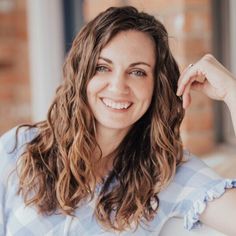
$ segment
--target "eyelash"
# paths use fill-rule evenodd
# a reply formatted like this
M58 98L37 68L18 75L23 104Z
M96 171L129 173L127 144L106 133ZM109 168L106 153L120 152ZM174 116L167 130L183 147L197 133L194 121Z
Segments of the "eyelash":
M137 77L145 77L147 76L146 72L145 72L141 70L134 70L128 73L131 75L133 75ZM107 66L102 65L98 65L96 68L96 72L105 73L105 72L109 72L109 68L105 67Z
M143 71L139 70L135 70L129 73L132 74L138 77L145 77L147 74Z
M98 72L105 73L103 72L108 72L109 70L106 66L100 65L99 64L96 68L96 71Z

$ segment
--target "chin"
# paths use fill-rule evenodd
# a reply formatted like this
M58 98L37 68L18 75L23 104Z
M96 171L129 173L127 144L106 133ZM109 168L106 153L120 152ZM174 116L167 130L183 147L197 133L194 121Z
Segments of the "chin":
M124 124L122 125L115 124L117 125L113 124L115 125L110 124L112 125L106 125L108 124L104 125L104 127L108 128L106 129L120 130L127 130L132 126L130 125L124 126Z
M129 130L130 128L133 124L134 123L130 123L126 124L122 123L118 122L120 123L108 122L103 122L105 123L101 123L104 128L114 130Z

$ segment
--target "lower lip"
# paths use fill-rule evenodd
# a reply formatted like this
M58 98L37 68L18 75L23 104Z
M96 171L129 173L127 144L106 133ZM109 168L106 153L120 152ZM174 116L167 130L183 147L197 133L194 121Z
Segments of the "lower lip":
M104 104L105 103L101 100L103 105L110 111L118 113L124 113L128 111L132 105L132 104L126 109L115 109L108 106Z

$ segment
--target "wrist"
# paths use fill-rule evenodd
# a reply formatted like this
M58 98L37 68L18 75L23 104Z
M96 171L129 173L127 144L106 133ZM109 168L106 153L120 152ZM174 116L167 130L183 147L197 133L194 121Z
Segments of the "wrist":
M232 110L234 106L235 111L236 109L236 79L235 79L231 80L231 81L228 92L224 100L224 101L230 110L230 111L234 111Z

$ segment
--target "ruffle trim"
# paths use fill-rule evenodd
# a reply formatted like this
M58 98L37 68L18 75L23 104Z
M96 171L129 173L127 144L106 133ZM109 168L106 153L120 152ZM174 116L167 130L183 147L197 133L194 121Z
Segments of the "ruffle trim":
M211 189L205 192L204 196L196 201L195 201L193 205L184 218L184 227L188 230L199 227L201 224L199 220L200 215L202 214L206 207L208 202L220 197L223 195L226 189L232 188L236 187L236 179L225 179Z

